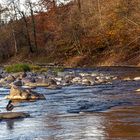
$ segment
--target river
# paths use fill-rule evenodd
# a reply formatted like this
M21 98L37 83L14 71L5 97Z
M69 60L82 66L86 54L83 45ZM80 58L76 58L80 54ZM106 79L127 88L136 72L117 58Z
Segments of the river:
M45 95L46 100L41 100L34 102L20 102L15 103L15 107L12 111L22 111L26 112L30 114L29 118L22 119L6 120L0 122L0 140L100 140L119 139L125 140L140 139L140 93L134 91L140 87L140 81L135 81L131 80L129 81L117 80L112 83L104 84L100 84L92 86L81 86L77 85L65 86L61 89L54 90L50 90L46 88L38 88L34 90ZM123 75L132 76L133 75L140 76L140 70L135 68L97 68L91 70L102 73L108 73L122 77ZM3 99L5 95L9 94L9 89L0 88L0 112L6 112L5 107L9 101ZM80 69L80 71L87 71L85 69ZM78 73L79 70L76 69Z

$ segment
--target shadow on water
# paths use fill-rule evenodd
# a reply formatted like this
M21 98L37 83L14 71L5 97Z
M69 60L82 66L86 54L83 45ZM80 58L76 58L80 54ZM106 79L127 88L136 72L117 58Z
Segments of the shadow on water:
M13 130L14 128L14 123L17 122L21 123L24 119L22 118L18 118L20 119L6 119L2 121L6 123L6 126L7 130Z

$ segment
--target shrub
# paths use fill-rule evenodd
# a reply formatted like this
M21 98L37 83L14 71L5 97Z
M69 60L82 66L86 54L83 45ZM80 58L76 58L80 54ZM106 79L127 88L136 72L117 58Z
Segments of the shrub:
M25 72L30 71L30 66L27 64L16 64L9 66L5 67L5 71L9 73L12 72Z

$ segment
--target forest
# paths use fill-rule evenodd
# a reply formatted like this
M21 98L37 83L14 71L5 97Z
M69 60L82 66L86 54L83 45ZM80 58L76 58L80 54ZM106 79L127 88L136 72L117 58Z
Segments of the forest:
M52 63L62 65L66 67L81 67L104 66L114 66L131 65L140 66L140 12L139 14L140 6L140 0L68 0L63 1L59 0L41 0L34 2L30 0L25 0L25 2L18 0L3 0L0 6L0 64L9 64L21 62L36 63Z

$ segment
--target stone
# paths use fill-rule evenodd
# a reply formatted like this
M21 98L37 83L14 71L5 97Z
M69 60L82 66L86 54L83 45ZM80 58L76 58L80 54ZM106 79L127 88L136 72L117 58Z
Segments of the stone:
M72 83L81 83L82 79L80 77L76 77L72 79Z
M49 86L53 85L57 85L56 81L52 79L46 79L46 82L44 83L48 83Z
M2 79L4 78L0 79L0 86L5 87L9 87L7 88L11 87L9 82L8 82L4 79Z
M136 81L140 80L140 77L135 77L134 80Z
M61 86L51 85L46 88L54 90L58 89L61 89L62 87Z
M82 83L85 85L94 85L96 80L96 77L88 76L82 78Z
M137 89L136 92L140 92L140 89Z
M16 86L22 86L23 85L21 80L16 80L18 81L14 81L12 84Z
M17 79L22 79L26 77L28 75L24 72L18 72L11 75L13 76Z
M35 83L35 81L36 83L35 78L23 78L22 81L24 83Z
M21 118L25 118L31 116L27 113L21 112L3 112L5 113L0 113L0 120L7 119L14 119Z
M56 77L55 80L61 82L62 81L62 77Z
M116 76L112 77L112 80L117 80L118 78L119 77L114 77Z
M82 79L82 84L85 85L89 85L87 86L91 85L91 82L87 79Z
M0 80L0 84L3 84L1 85L6 84L6 80L3 78L1 79Z
M67 75L69 73L65 72L58 72L57 75L59 77L63 77Z
M26 77L28 75L24 72L20 74L20 78L22 79Z
M74 78L76 77L73 75L66 75L64 78L64 80L69 80L70 81Z
M14 82L15 81L15 77L11 75L8 76L4 79L9 83Z
M24 88L13 85L10 90L10 94L4 98L7 98L5 99L16 100L32 100L45 99L44 95L42 94L40 94L28 89L24 89Z
M133 80L129 77L126 77L122 80L127 81Z
M79 73L79 75L83 77L92 75L88 73Z
M45 83L45 78L40 77L36 79L36 83Z
M92 78L93 77L95 77L99 74L95 73L91 73Z
M3 78L3 77L0 73L0 79Z
M27 86L31 88L42 87L48 87L50 85L47 83L24 83L24 86Z

